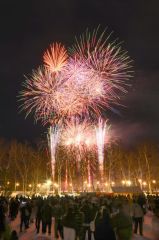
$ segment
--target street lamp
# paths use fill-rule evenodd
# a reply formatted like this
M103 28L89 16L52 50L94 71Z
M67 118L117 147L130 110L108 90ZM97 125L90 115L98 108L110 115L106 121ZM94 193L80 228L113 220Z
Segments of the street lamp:
M15 184L15 192L17 188L17 187L21 186L20 185L18 182L16 183Z
M148 185L147 184L144 180L143 185L144 186Z
M156 180L152 180L152 183L155 184L156 184Z
M129 187L132 183L130 180L127 180L126 183Z
M124 180L122 180L122 184L125 185L126 181Z
M49 178L46 182L47 190L49 193L50 189L52 182Z
M141 185L142 182L142 179L138 179L138 181Z

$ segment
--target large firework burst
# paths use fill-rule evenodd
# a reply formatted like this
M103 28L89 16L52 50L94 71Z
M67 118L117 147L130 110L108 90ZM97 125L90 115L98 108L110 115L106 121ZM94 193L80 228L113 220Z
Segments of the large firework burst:
M27 115L34 111L37 120L41 119L44 123L51 122L58 119L65 119L74 116L88 115L92 112L99 116L102 108L111 108L111 103L118 103L120 92L126 92L126 88L131 71L130 60L126 53L121 48L119 44L114 43L109 43L109 37L105 36L105 32L98 34L99 30L97 29L91 35L88 31L80 37L80 41L76 41L76 42L68 56L66 49L62 44L55 43L44 53L44 67L40 68L36 71L34 71L31 77L26 79L25 83L23 84L24 89L21 93L21 98L23 101L23 109L27 111Z
M93 85L94 79L98 79L102 86L102 92L104 92L104 97L103 94L98 96L96 104L99 106L104 106L111 108L111 103L119 103L120 92L127 93L127 87L130 83L128 81L132 74L131 67L132 69L131 62L132 62L126 52L121 48L121 44L116 41L110 42L110 38L111 34L107 36L105 31L100 33L99 28L98 28L91 33L87 30L83 35L81 35L79 41L76 37L76 42L72 48L71 52L76 60L83 62L87 68L93 72L93 78L89 78Z

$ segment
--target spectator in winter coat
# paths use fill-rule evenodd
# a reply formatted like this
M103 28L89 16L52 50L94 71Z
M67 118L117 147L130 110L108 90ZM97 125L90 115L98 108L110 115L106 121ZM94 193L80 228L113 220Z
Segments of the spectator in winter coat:
M36 224L35 222L37 233L39 233L40 229L40 225L42 220L41 211L43 203L42 199L38 199L37 204L36 220Z
M64 216L64 211L60 203L56 203L53 208L53 216L55 220L54 224L55 232L55 238L57 238L58 240L59 236L60 234L60 238L64 239L63 238L63 227L61 221L63 214Z
M16 231L14 229L12 232L9 240L18 240L18 236Z
M62 221L62 224L64 228L63 232L64 236L64 240L75 240L76 236L76 232L75 231L76 228L75 219L74 209L71 205L68 209L68 211L66 215L64 217Z
M84 217L84 213L80 211L80 209L78 205L76 205L74 210L75 216L75 222L76 238L78 238L80 240L83 238L83 227Z
M105 208L99 217L95 222L95 230L94 234L95 240L116 240L115 234L110 222L110 218L107 210Z
M44 204L41 210L42 226L42 233L46 233L48 227L48 234L51 235L51 231L52 219L52 210L53 212L51 204L50 205L49 201L46 200L44 203Z
M131 240L132 238L132 218L126 214L125 213L124 209L123 211L123 206L121 203L119 206L119 213L118 213L112 218L112 222L113 226L116 230L117 236L118 236L118 240Z
M0 240L3 235L3 233L4 233L6 228L5 219L4 209L1 203L0 204Z
M142 207L136 202L138 201L134 201L132 208L133 217L134 223L134 232L136 235L138 231L138 227L139 229L140 235L143 235L143 219L144 215Z
M26 206L26 202L22 202L20 206L20 232L22 232L23 224L26 230L28 227L27 222L28 218L28 214L29 214Z
M86 201L81 208L81 212L85 213L84 214L84 218L83 231L84 232L83 235L83 240L85 240L86 233L88 233L88 240L91 240L90 222L93 221L94 217L95 217L95 213L93 207L92 209L92 204Z
M9 211L9 215L12 221L13 220L16 218L16 217L18 213L19 204L17 199L12 198L10 201Z

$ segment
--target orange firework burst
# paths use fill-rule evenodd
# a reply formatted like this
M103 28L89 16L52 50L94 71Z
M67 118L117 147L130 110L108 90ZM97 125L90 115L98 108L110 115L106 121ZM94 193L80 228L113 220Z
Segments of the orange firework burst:
M67 56L67 51L64 46L60 43L52 43L54 44L50 45L50 49L46 50L46 51L43 56L43 59L45 64L50 70L50 71L54 72L58 72L62 70L62 69L65 65L67 61L68 55Z

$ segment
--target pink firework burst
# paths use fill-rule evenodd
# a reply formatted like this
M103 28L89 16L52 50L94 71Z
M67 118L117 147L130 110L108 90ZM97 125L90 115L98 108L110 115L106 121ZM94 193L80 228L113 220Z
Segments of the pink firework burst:
M110 35L106 36L105 31L99 34L99 27L96 31L95 29L92 34L87 31L81 36L79 42L76 38L76 42L72 49L73 54L75 59L78 59L78 61L84 62L88 69L90 69L94 73L94 77L92 80L92 85L95 77L100 82L102 82L104 97L99 95L99 100L98 104L105 107L111 107L111 103L118 103L119 97L121 93L127 93L127 86L129 85L128 80L131 76L132 72L131 70L132 66L131 65L131 61L126 51L122 50L121 45L116 43L116 41L109 43Z

